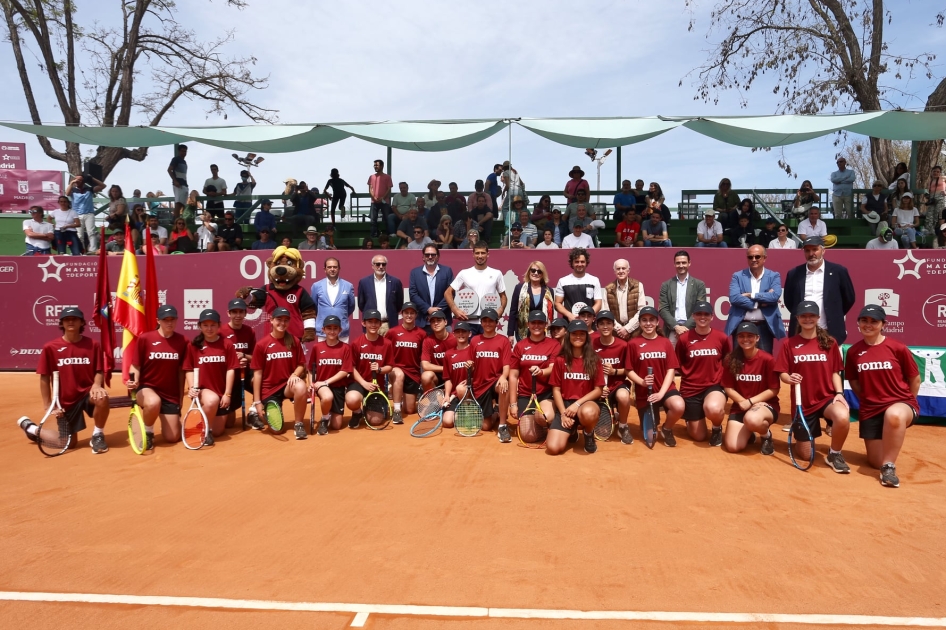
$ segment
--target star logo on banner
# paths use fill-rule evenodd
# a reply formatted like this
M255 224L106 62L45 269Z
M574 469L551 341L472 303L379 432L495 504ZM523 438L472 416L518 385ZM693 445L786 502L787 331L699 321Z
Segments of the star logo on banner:
M907 275L911 275L920 280L920 275L919 271L921 267L926 261L926 259L916 259L913 254L913 250L907 250L906 254L903 258L893 261L899 268L898 281ZM907 263L913 263L914 267L911 271L906 268Z
M57 281L61 282L62 280L60 276L61 269L67 265L65 264L56 262L54 257L50 256L46 263L38 264L37 267L43 270L43 275L42 282L45 282L50 279L54 279ZM49 270L53 268L53 272Z

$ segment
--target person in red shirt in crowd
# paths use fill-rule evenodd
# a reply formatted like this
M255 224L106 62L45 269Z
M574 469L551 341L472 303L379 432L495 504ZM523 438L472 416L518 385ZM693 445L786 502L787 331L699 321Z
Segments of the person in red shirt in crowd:
M245 301L239 298L231 299L228 305L228 311L229 321L220 325L220 334L233 344L239 364L239 368L236 373L233 386L229 413L226 420L226 427L231 428L235 425L236 408L243 405L245 392L252 392L252 384L253 374L249 366L256 342L255 332L251 327L244 325L247 309ZM255 430L262 430L265 426L252 405L247 412L247 424Z
M822 417L832 423L831 446L825 461L831 469L840 474L849 474L850 470L841 453L850 425L850 415L849 406L843 394L843 384L841 373L843 368L840 349L834 338L824 329L819 326L820 308L814 301L803 301L796 308L797 331L795 335L783 341L775 369L780 375L781 382L792 384L791 400L795 400L794 387L802 384L802 405L806 421L813 437L817 439L822 433L820 421ZM808 457L804 445L800 454L803 459ZM796 439L803 440L802 435L794 435Z
M85 318L80 308L68 307L61 311L59 325L62 336L45 344L41 352L37 372L40 376L40 390L44 408L48 409L52 402L52 374L59 371L59 398L63 413L68 420L72 435L71 448L78 448L77 434L86 428L84 413L94 420L93 434L90 444L93 453L98 454L108 450L103 431L109 415L108 393L104 388L104 358L99 343L83 335L85 327ZM24 415L16 422L31 441L36 441L39 427Z
M233 343L220 334L220 314L212 309L205 309L199 314L198 323L200 331L188 346L183 368L186 374L185 382L191 398L198 399L205 415L210 421L212 432L205 437L205 445L214 445L214 437L218 437L225 432L227 416L231 413L232 394L235 378L235 372L240 366Z
M627 344L627 357L625 364L628 371L627 379L635 385L635 399L639 417L643 416L648 403L654 404L656 415L653 421L659 425L659 413L661 405L665 411L665 422L660 429L660 433L666 446L675 447L676 443L671 428L684 412L684 401L674 382L675 372L679 366L673 346L664 335L658 311L654 307L646 306L639 311L640 336L632 338ZM648 387L656 388L653 394L648 395ZM653 375L648 375L648 368L653 369Z
M443 310L435 310L428 317L428 322L432 330L432 334L426 337L422 345L421 358L421 385L423 393L444 384L444 361L447 351L456 348L457 342L456 337L447 330L447 321Z
M362 321L366 332L351 343L353 370L351 374L352 380L348 386L345 397L345 404L353 413L349 423L349 428L356 429L363 418L375 425L381 424L384 419L377 417L373 411L366 417L362 402L367 393L383 386L382 376L391 372L393 368L393 348L391 342L380 335L381 315L378 310L372 309L364 311ZM376 372L381 383L376 385L372 382Z
M331 315L325 318L322 327L325 339L316 343L312 349L309 368L312 375L311 391L319 398L321 418L317 430L318 435L326 435L330 427L336 431L341 429L344 424L343 419L346 390L350 382L350 375L354 370L351 346L340 341L341 327L342 323L340 317Z
M472 326L469 322L461 321L455 324L453 333L456 339L457 344L455 348L446 352L443 365L444 390L445 398L444 403L443 424L444 428L453 428L455 423L455 409L465 394L469 385L467 381L469 368L473 366L471 342Z
M561 354L555 359L549 381L552 388L554 405L557 412L551 422L546 444L546 453L557 456L565 451L572 436L576 439L579 425L584 433L584 450L588 453L594 453L597 448L593 432L599 416L598 402L606 379L601 364L592 347L588 326L582 321L574 320L568 324L566 341L562 345Z
M153 426L160 419L163 439L171 443L180 441L182 436L180 410L183 398L184 376L182 368L187 355L188 343L184 336L174 331L179 318L175 306L165 305L157 310L158 329L139 336L135 344L135 349L131 354L131 366L126 386L130 389L137 389L136 399L146 426L147 450L154 449Z
M858 328L863 338L848 350L845 368L845 375L860 403L859 436L864 440L869 464L880 470L880 483L887 487L899 487L899 480L896 474L896 460L902 446L907 428L913 424L919 414L917 395L921 382L918 368L910 350L902 343L883 334L886 318L884 308L870 303L862 309L857 320Z
M633 441L627 422L631 403L630 386L626 378L628 370L623 366L627 353L627 342L614 336L615 318L612 312L603 309L596 316L598 333L592 340L592 346L601 361L606 380L603 395L607 396L611 409L617 408L618 434L623 444L631 445Z
M286 307L278 307L273 310L271 317L271 332L256 343L250 365L254 372L253 379L254 407L260 417L264 417L266 404L272 400L281 406L286 398L292 399L294 416L294 435L297 440L307 439L303 421L308 402L306 380L305 355L301 343L288 332L291 315Z
M774 369L774 357L757 347L760 336L758 327L752 322L743 321L736 327L735 336L738 345L725 357L722 384L728 397L733 401L725 433L725 449L730 452L740 452L755 441L757 434L761 436L761 453L769 456L775 452L770 426L776 422L779 416L779 399L780 381Z
M692 316L696 324L695 328L687 331L680 336L675 348L681 375L681 394L684 398L685 408L682 418L686 421L687 434L695 441L704 441L707 437L706 418L712 423L712 430L709 436L709 446L720 446L722 442L722 424L725 414L726 395L721 383L723 371L722 359L731 351L731 342L725 333L712 329L713 311L709 302L699 301L693 307Z
M497 325L500 317L495 309L487 308L481 312L480 317L483 333L475 337L471 342L474 363L473 378L474 395L483 410L484 418L483 430L489 431L498 417L497 436L500 442L507 443L512 440L507 424L509 389L508 379L511 361L511 345L507 336L497 334ZM498 396L498 410L496 406L496 396Z
M555 415L551 387L549 383L553 361L561 353L561 342L546 335L547 316L541 311L535 310L530 312L527 324L530 335L513 346L509 381L510 391L515 392L515 396L510 396L509 413L512 417L518 419L520 437L527 442L541 442L545 436L551 418ZM532 392L532 379L535 379L535 391L542 414L531 416L520 416L520 410L525 410Z
M622 221L616 227L616 239L615 244L619 247L628 247L643 246L643 241L638 242L637 238L640 232L641 228L640 224L637 218L636 212L632 209L625 214Z
M394 424L403 424L402 403L404 407L403 412L409 415L416 413L416 400L420 392L422 349L427 335L423 328L416 326L417 307L413 302L407 301L401 307L401 323L389 329L385 337L392 345L394 363L391 388L394 410L392 420Z

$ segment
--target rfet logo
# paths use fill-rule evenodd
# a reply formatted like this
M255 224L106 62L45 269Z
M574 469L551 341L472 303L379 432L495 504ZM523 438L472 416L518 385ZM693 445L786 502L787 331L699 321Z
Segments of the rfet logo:
M39 325L54 326L58 326L60 317L62 310L68 307L73 307L78 308L78 305L72 304L61 304L56 297L48 295L42 295L34 303L32 311L35 320Z
M18 269L16 261L11 261L0 264L0 283L16 283L18 278Z
M922 308L922 314L925 322L929 325L935 328L946 328L946 295L942 294L934 294L925 301Z
M881 306L888 316L899 317L900 296L893 289L866 289L864 295L864 304L875 304Z

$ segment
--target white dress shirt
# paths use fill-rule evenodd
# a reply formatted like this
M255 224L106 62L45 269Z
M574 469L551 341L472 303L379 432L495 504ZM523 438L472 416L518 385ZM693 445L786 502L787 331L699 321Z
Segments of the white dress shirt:
M638 299L636 307L637 313L628 321L627 304L627 295L630 282L626 280L622 289L620 283L616 282L615 294L619 309L617 325L623 327L627 332L632 332L639 327L639 310L646 304L645 299L644 286L642 282L638 282ZM626 324L621 323L626 321Z
M379 279L376 274L374 278L375 294L376 298L377 308L381 316L381 320L385 321L389 318L386 309L386 288L387 290L386 274Z
M761 322L765 319L758 305L758 302L754 302L754 308L746 313L744 320L755 322ZM758 279L750 272L750 292L752 296L754 296L761 292L761 282L765 272L764 268Z
M686 307L685 307L689 276L688 276L681 282L677 276L676 279L677 283L676 288L676 293L675 318L677 322L685 322L688 318L686 314Z
M339 290L339 284L337 278L334 284L326 278L327 282L326 285L327 295L331 303L334 304L336 301Z
M818 269L813 271L806 267L805 291L805 300L815 302L819 308L820 316L818 325L823 328L827 329L827 323L824 305L824 297L823 293L824 283L824 263Z

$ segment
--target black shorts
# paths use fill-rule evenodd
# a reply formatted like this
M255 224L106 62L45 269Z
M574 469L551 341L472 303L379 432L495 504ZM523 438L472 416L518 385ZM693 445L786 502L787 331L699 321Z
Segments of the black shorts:
M261 401L265 410L266 403L272 402L276 402L281 408L283 403L286 399L284 389L281 389L276 392L268 397L265 398Z
M866 440L879 440L883 438L884 417L885 413L881 413L869 418L862 419L858 422L859 428L859 438ZM907 405L914 414L907 426L908 427L913 425L917 418L917 412L911 405Z
M64 409L65 416L71 433L77 433L87 428L85 420L85 415L91 418L93 418L94 406L88 393L82 399L69 408Z
M731 422L738 422L742 423L744 422L743 418L747 412L741 412L739 413L730 413L728 420ZM775 410L772 406L766 403L761 403L763 407L767 408L772 418L769 422L774 423L778 419L778 415Z
M526 407L531 396L517 396L517 407L520 414ZM550 401L553 397L550 389L549 391L541 394L537 394L536 398L538 402Z
M173 403L161 398L161 403L159 411L160 415L170 415L181 416L181 405ZM151 387L140 387L138 390L139 393L144 390L150 390L160 397Z
M480 395L475 398L483 410L484 418L488 418L497 412L495 411L496 402L495 383L493 383Z
M579 429L581 425L577 418L575 420L571 428L564 428L562 421L561 414L556 411L556 412L549 426L549 430L556 430L572 434L576 433ZM572 404L575 403L577 399L573 399L571 400L564 400L563 402L566 409Z
M682 397L679 391L675 388L668 390L668 391L661 400L654 404L654 408L655 414L659 415L661 408L666 412L666 401L675 396ZM638 404L637 409L639 418L642 418L648 406L646 403L646 397L642 401L638 401L638 403L643 402L643 405ZM655 417L655 422L659 422L659 418Z
M409 394L415 396L419 395L421 392L420 382L415 381L405 374L404 378L403 387L403 394Z
M685 408L682 418L686 421L697 421L705 418L705 413L703 407L706 396L711 393L716 392L720 392L725 396L725 389L720 385L712 385L698 394L693 396L684 398Z
M344 405L345 395L348 390L343 386L334 387L330 386L327 386L331 391L333 395L332 405L330 411L331 414L343 415L344 411ZM316 392L318 396L324 387ZM321 407L318 412L321 416Z
M812 436L812 438L818 439L822 434L820 419L823 417L827 407L834 403L834 399L832 398L813 413L805 416L805 421ZM797 440L804 440L805 436L801 435L797 432L793 431L793 437Z
M346 388L346 392L355 392L359 394L364 398L367 395L368 391L357 382L353 380Z
M623 390L627 390L632 398L633 394L630 390L630 385L626 380L610 391L609 390L608 398L609 404L616 409L617 403L616 395L618 391Z

